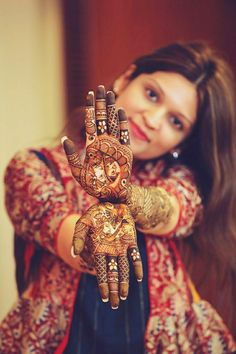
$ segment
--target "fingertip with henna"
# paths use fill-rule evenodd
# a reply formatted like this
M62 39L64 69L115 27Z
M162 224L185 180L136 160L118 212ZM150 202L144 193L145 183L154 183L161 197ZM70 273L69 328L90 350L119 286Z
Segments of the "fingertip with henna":
M127 121L127 117L124 109L123 108L119 108L118 111L118 116L120 121Z
M74 143L71 140L67 138L68 139L64 139L63 143L64 151L65 149L66 154L70 155L76 152Z
M103 85L99 85L97 88L96 93L96 99L105 99L105 87Z
M86 106L94 106L94 93L93 91L89 91L86 98Z
M77 256L74 251L74 247L72 245L71 250L71 256L74 258L78 257Z
M68 139L68 137L67 136L63 136L61 139L61 143L63 146L64 141Z
M126 301L127 297L120 296L120 299L124 301L125 299Z
M115 96L113 91L108 91L106 95L107 103L107 105L114 105L115 103Z

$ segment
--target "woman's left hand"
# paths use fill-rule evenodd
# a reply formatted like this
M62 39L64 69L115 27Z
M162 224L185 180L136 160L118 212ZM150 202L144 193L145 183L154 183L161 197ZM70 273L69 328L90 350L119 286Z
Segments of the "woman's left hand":
M119 298L125 300L128 294L129 282L129 266L127 254L129 254L133 263L137 280L141 281L143 276L143 272L141 259L137 244L135 224L128 207L124 204L112 204L107 202L96 204L89 208L85 214L77 221L73 238L72 254L75 256L80 254L84 249L85 244L92 254L93 254L99 288L103 302L110 300L113 309L117 308L119 304Z
M94 96L91 91L87 97L87 102L85 110L86 115L85 119L86 139L86 152L83 164L80 157L76 151L74 143L70 139L65 139L63 143L70 167L73 175L87 193L97 198L101 201L122 202L126 201L128 183L130 178L133 158L130 143L127 119L124 110L121 109L116 112L115 105L115 98L114 93L110 91L105 94L105 90L103 86L99 86L96 93L96 99L94 103Z

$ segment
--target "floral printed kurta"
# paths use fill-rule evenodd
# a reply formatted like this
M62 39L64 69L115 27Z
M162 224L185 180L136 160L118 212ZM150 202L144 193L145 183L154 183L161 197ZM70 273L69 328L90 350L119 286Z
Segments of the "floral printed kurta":
M60 180L56 178L48 167L30 150L21 151L10 162L5 175L6 191L6 204L8 212L17 234L24 238L28 244L34 247L40 247L43 251L36 279L32 282L13 307L0 326L0 352L5 354L22 353L62 353L67 343L76 292L81 273L69 267L58 257L57 246L57 237L62 221L69 215L75 213L83 213L95 200L84 192L73 179L61 146L53 149L42 149L41 151L60 173ZM226 326L210 304L192 295L191 287L174 242L175 237L185 237L191 233L202 209L200 198L191 172L183 166L172 167L165 178L161 177L165 164L163 160L157 162L138 163L134 166L132 179L134 183L145 186L158 185L175 194L179 202L181 211L177 226L170 234L160 237L145 234L148 262L148 275L150 306L150 314L145 335L145 348L147 354L162 353L229 353L236 350L234 342ZM86 269L81 260L81 271Z

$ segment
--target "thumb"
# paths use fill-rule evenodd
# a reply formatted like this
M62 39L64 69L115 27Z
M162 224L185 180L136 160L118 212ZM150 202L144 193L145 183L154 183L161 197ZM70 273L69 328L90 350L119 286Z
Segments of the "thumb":
M79 219L76 224L73 237L71 253L73 257L75 257L81 253L83 251L87 235L88 235L90 227L84 223Z
M82 167L83 167L79 154L76 151L76 147L73 141L64 136L61 140L62 144L63 147L68 160L71 171L75 179L78 180L80 176Z

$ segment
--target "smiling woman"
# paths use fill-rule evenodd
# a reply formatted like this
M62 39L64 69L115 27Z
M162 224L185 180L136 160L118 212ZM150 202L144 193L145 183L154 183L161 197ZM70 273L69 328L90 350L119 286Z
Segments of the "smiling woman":
M236 174L235 141L236 124L232 75L226 64L205 43L175 43L137 59L114 83L114 93L99 85L95 94L89 91L83 113L75 116L65 130L71 140L64 136L63 145L66 155L61 146L19 152L10 163L6 172L6 205L16 231L26 242L25 254L21 257L26 261L24 289L18 302L1 325L3 335L0 341L3 352L35 351L65 353L153 354L160 353L230 353L236 350L235 342L227 326L210 303L200 297L176 247L180 241L188 236L196 238L206 259L218 261L222 270L230 270L235 275L236 270L234 250L236 243L236 190L234 179ZM41 257L35 261L35 255L40 250ZM220 291L214 294L215 298L222 296Z
M130 82L130 77L125 73L114 83L115 91L118 97L116 103L118 107L124 107L129 121L132 150L135 157L141 159L147 159L159 157L180 145L191 132L196 120L197 112L197 91L195 85L178 73L166 72L161 71L148 74L141 74ZM130 68L129 75L132 75ZM131 67L135 70L134 66Z

